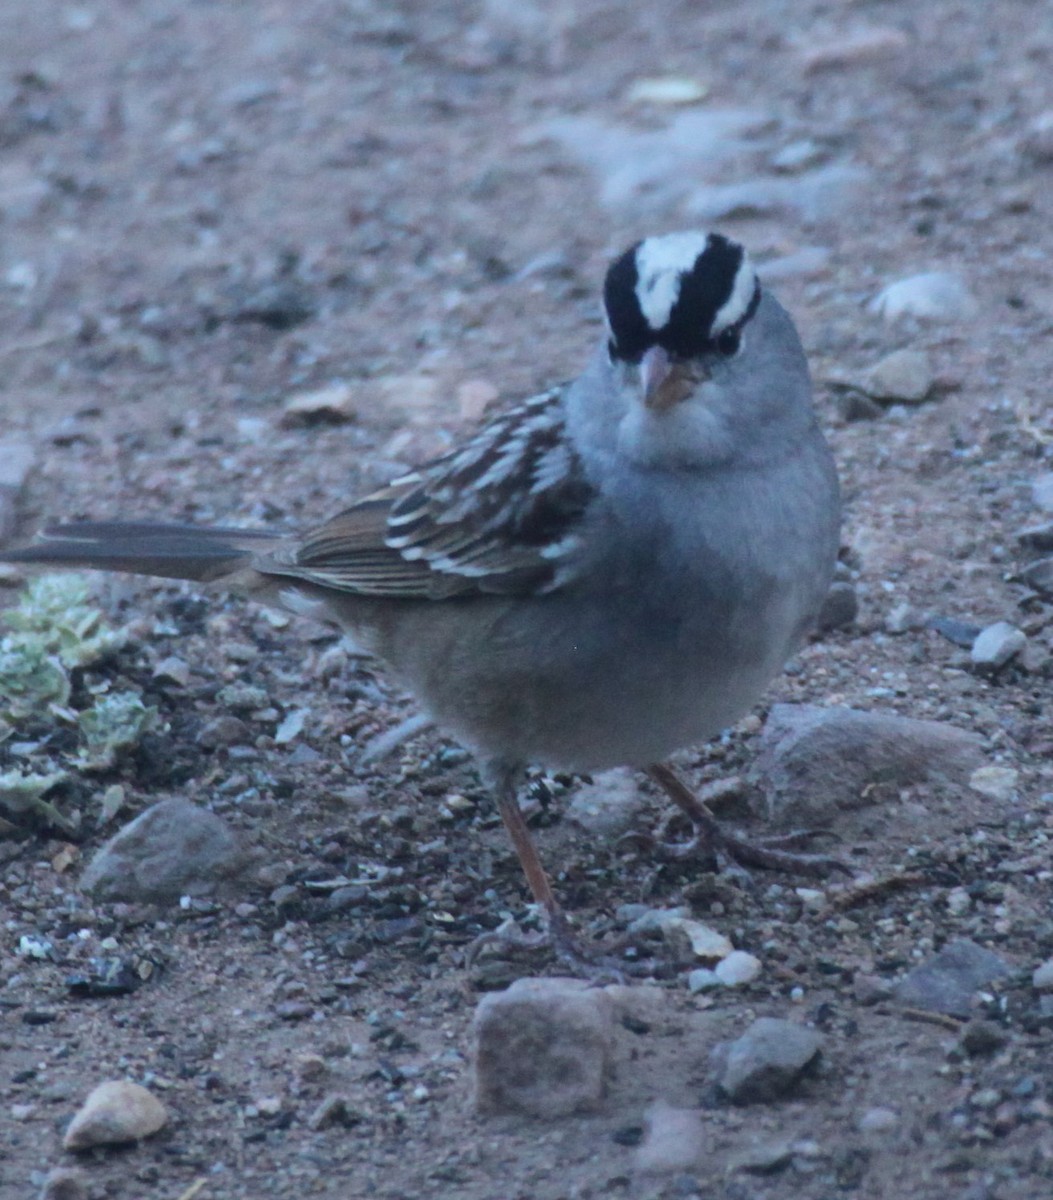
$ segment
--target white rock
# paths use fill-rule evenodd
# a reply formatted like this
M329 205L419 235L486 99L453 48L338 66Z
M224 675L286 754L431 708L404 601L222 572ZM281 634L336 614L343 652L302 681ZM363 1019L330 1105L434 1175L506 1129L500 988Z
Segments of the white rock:
M1032 976L1032 985L1036 990L1043 991L1053 991L1053 959L1049 959L1036 968Z
M955 915L962 915L970 910L972 902L967 889L959 887L951 890L946 897L946 904L949 911Z
M1043 511L1053 513L1053 472L1045 472L1036 477L1032 483L1032 498L1037 507Z
M650 909L631 922L627 930L632 934L659 932L668 937L685 936L694 954L700 958L713 961L725 958L734 950L734 946L726 936L687 915L685 908L671 909Z
M807 910L813 912L823 911L827 902L826 893L819 889L804 887L795 887L794 892L802 902L803 907Z
M727 987L741 986L751 982L758 977L762 969L762 964L759 959L745 951L735 950L715 966L714 972L719 980Z
M684 77L667 76L641 79L636 81L630 86L627 97L630 103L664 106L677 106L694 104L703 100L708 93L708 88L698 80Z
M724 985L714 970L709 968L696 968L687 975L687 985L690 992L694 994L723 987Z
M969 785L974 790L997 801L1007 801L1011 799L1017 786L1020 772L1011 768L996 766L980 767L972 773L969 779Z
M1027 644L1027 637L1022 631L1008 622L1000 621L987 626L977 636L970 650L970 659L975 666L992 669L997 669L1003 666L1023 650Z
M321 389L293 394L284 402L281 423L286 427L316 422L344 423L352 420L356 416L355 393L348 384L334 384Z
M566 810L566 818L586 831L598 836L614 838L632 829L643 805L643 799L635 771L623 768L616 768L593 775L591 783L583 784L578 788Z
M924 320L951 321L970 318L977 313L977 303L963 280L957 275L947 272L928 272L905 278L888 285L872 302L871 308L890 322L906 315Z
M911 349L900 349L889 354L877 362L867 374L862 384L862 390L868 395L876 399L909 404L920 404L928 398L934 385L935 377L928 355L922 351Z
M111 1080L98 1085L89 1095L81 1108L74 1117L63 1138L63 1148L78 1151L101 1145L123 1144L144 1138L160 1130L167 1123L168 1115L164 1105L145 1088L128 1080Z
M700 1111L675 1107L664 1101L657 1101L646 1112L646 1135L635 1154L635 1167L642 1172L662 1172L683 1171L700 1160L705 1146L706 1130Z
M895 1127L899 1122L898 1114L891 1109L883 1107L875 1107L866 1111L860 1118L858 1122L858 1128L860 1132L867 1133L885 1132Z

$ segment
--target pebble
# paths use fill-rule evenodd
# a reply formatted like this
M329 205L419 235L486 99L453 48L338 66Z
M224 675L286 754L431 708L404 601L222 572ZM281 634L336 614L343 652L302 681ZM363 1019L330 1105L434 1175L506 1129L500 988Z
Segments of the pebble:
M205 749L212 749L249 742L251 736L248 726L241 720L231 714L223 714L208 721L201 729L198 740Z
M828 632L852 625L858 616L859 604L855 587L849 582L838 581L831 585L824 600L817 619L817 627L820 632Z
M1021 530L1016 535L1018 543L1026 549L1042 552L1053 551L1053 522L1036 526L1032 526Z
M718 963L714 970L716 976L722 984L728 987L742 986L753 981L761 974L762 962L753 955L741 950L735 950Z
M1044 558L1028 565L1019 572L1019 579L1028 585L1045 598L1053 598L1053 558Z
M474 1105L481 1114L518 1114L550 1119L597 1108L605 1093L611 1069L614 1043L611 1001L604 992L574 978L531 978L518 980L506 990L485 995L477 1007L473 1024Z
M716 1049L719 1088L734 1102L742 1104L774 1100L792 1090L806 1070L814 1066L821 1054L822 1038L816 1031L787 1020L775 1018L760 1018L755 1021L739 1039Z
M695 994L724 987L723 982L714 970L709 968L696 968L687 974L687 985L690 992Z
M935 381L935 375L928 355L922 351L911 349L900 349L889 354L877 362L865 376L860 385L865 394L879 401L920 405L931 395Z
M685 938L695 956L705 960L721 960L733 952L734 946L726 936L706 925L686 915L687 909L672 909L648 909L631 921L628 927L629 934L646 934L658 931L666 938L674 941L679 938Z
M635 772L624 768L615 768L592 776L592 781L579 786L565 812L566 818L585 831L599 837L616 838L635 827L644 802Z
M1020 143L1021 151L1035 162L1043 165L1053 163L1053 109L1041 113L1032 120Z
M1004 666L1027 646L1027 638L1023 631L1008 622L1000 621L986 627L977 635L970 649L970 660L975 667L986 670L997 670Z
M1053 472L1045 472L1036 477L1032 483L1032 498L1035 505L1042 511L1053 513Z
M958 887L953 889L947 894L946 901L947 908L953 915L960 916L968 912L972 906L972 900L966 888Z
M265 689L256 685L241 683L233 683L223 687L217 692L216 699L219 704L236 711L247 711L263 709L268 705L269 698Z
M859 1131L863 1133L875 1133L886 1132L896 1127L899 1122L899 1116L894 1110L884 1107L875 1107L866 1111L860 1118L857 1124Z
M0 543L6 540L15 530L18 500L36 460L34 448L28 443L17 441L0 441Z
M68 1150L78 1151L101 1145L115 1145L136 1141L159 1131L167 1123L168 1115L164 1105L145 1088L128 1080L111 1080L98 1085L89 1095L67 1129L63 1139L63 1147Z
M969 786L975 791L996 801L1007 802L1012 799L1019 781L1019 770L997 766L985 766L974 771L969 778Z
M38 1200L85 1200L88 1195L88 1175L78 1168L57 1167L49 1171L45 1179Z
M961 1034L961 1048L971 1057L991 1055L1005 1046L1009 1039L1007 1031L992 1021L979 1019L970 1020Z
M708 88L698 80L684 77L669 76L665 77L646 78L637 80L629 87L626 100L634 104L647 104L670 107L696 104L704 100L708 93Z
M470 379L462 382L456 389L455 398L460 418L464 421L474 424L482 419L487 409L498 400L500 394L498 388L488 380L478 379Z
M686 1170L701 1160L706 1144L706 1128L700 1111L676 1107L664 1101L657 1101L649 1107L645 1115L645 1137L635 1154L635 1167L639 1172L654 1173Z
M151 806L123 828L99 849L81 878L81 889L102 899L147 902L174 900L185 894L201 895L238 876L247 864L245 851L233 830L220 817L184 799L173 798Z
M941 321L953 321L971 318L977 312L977 302L960 276L945 272L926 272L902 279L887 285L872 302L871 308L889 322L908 316L924 320Z
M772 168L778 171L790 173L796 172L816 166L828 156L823 146L810 139L802 139L787 144L774 154L770 160Z
M348 1128L361 1123L364 1119L362 1114L352 1107L344 1095L332 1094L325 1097L310 1114L307 1120L308 1129L317 1130L338 1126Z
M893 635L900 635L905 633L919 630L925 627L927 623L927 618L925 613L906 602L902 602L895 605L887 614L884 621L884 627L886 632Z
M1043 991L1053 991L1053 959L1049 959L1036 968L1032 975L1032 985L1036 990Z
M833 68L863 64L882 58L902 50L910 44L907 35L895 27L874 26L867 28L860 28L831 37L815 40L810 38L802 53L802 61L805 71L810 73Z
M190 679L190 669L186 661L175 656L169 656L158 662L153 671L153 678L161 682L169 682L181 687L186 687Z
M902 1005L957 1017L967 1018L972 1015L975 992L1011 974L1011 969L1000 956L967 939L959 939L949 943L939 952L909 972L895 987L895 997Z

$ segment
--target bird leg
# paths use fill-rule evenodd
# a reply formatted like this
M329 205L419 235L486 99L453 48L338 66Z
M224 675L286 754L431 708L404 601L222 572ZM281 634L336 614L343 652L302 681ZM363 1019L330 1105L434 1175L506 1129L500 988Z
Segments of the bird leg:
M591 952L581 945L555 895L518 802L517 785L522 773L522 767L501 762L487 763L483 774L492 790L501 816L527 880L534 900L544 912L546 928L540 935L530 937L504 931L494 931L475 940L468 954L473 958L483 946L503 943L511 949L550 946L558 960L575 974L590 978L620 979L623 973L615 962Z
M834 857L793 852L790 848L817 836L823 836L822 831L800 831L755 842L726 831L707 805L695 795L675 770L667 764L655 764L646 769L648 775L691 822L694 832L693 838L682 845L668 846L660 844L660 851L675 859L692 857L701 852L710 854L716 861L718 869L728 874L749 877L747 868L753 867L821 878L836 870L852 874L849 867Z

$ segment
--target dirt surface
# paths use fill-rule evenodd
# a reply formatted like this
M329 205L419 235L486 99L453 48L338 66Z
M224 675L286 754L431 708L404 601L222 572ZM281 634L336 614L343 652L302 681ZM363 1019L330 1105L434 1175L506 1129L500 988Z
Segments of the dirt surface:
M322 630L178 587L99 578L100 603L136 636L107 672L141 687L167 723L140 754L82 790L125 787L123 819L172 794L212 808L259 848L256 879L213 901L157 908L89 903L75 888L84 861L109 834L90 806L77 856L46 835L0 842L0 1198L36 1196L49 1169L69 1163L60 1134L88 1090L107 1077L146 1082L170 1109L169 1127L138 1146L83 1158L87 1195L99 1197L668 1197L1034 1200L1053 1191L1053 1033L1030 972L1053 954L1051 608L1014 581L1020 528L1046 521L1031 488L1053 461L1048 349L1053 323L1053 117L1053 14L1045 0L696 4L380 4L368 0L0 5L0 441L30 441L39 456L19 509L23 533L47 516L122 515L293 526L329 515L362 489L451 444L493 391L505 402L574 374L600 334L596 291L608 256L643 234L697 224L721 186L759 177L788 189L776 205L734 205L715 223L748 244L799 323L845 485L844 571L861 601L858 621L809 645L767 698L885 710L953 723L981 735L987 763L1018 771L1011 795L885 793L837 826L858 873L902 884L811 908L780 878L744 889L580 833L562 818L575 781L535 781L534 826L560 895L587 937L615 929L620 904L687 905L764 964L750 986L692 997L680 977L662 982L662 1018L640 1023L602 1110L552 1122L475 1117L469 1104L469 1027L481 980L464 963L465 944L529 900L515 860L465 755L436 734L421 734L385 763L362 767L359 748L412 709ZM921 1021L869 991L963 935L997 952L1013 970L982 1006L1000 1036L970 1055L953 1020ZM708 1049L759 1015L791 1016L825 1033L823 1068L787 1101L734 1109L714 1094ZM936 384L930 401L854 420L831 382L906 346L929 353ZM1028 656L989 679L970 671L967 652L929 628L889 633L888 615L901 604L980 627L1004 618L1029 634ZM633 1150L653 1100L705 1111L706 1155L688 1169L641 1174ZM934 269L958 274L974 300L968 311L927 322L885 320L868 306L889 282ZM750 111L745 132L705 163L678 151L660 171L657 136L684 115ZM215 694L234 679L264 687L271 702L237 744L205 750L197 738L222 711ZM76 999L65 980L107 952L157 964L149 981L127 996ZM718 743L683 757L696 783L746 769L755 756L764 707ZM351 389L353 420L288 424L289 397L336 383ZM633 99L633 84L658 76L702 83L706 94L684 109ZM750 1172L740 1169L749 1146L783 1140L797 1149ZM624 186L595 157L612 144L642 176ZM345 1119L313 1129L310 1115L329 1094L347 1097ZM190 667L184 687L156 681L152 667L174 654ZM371 879L341 912L326 902L328 883ZM273 738L284 715L306 707L304 731L286 745ZM29 935L58 947L50 960L17 953ZM875 1106L895 1110L888 1129L859 1128ZM641 824L651 829L666 810L651 794ZM823 165L841 173L810 192Z

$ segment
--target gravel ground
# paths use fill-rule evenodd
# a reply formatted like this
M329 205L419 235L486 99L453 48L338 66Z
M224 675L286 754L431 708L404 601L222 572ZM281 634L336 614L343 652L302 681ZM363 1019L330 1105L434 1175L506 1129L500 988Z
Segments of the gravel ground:
M465 945L529 901L513 855L465 754L436 734L422 732L388 760L363 767L359 748L413 708L317 626L279 621L236 601L123 578L92 581L110 623L130 630L127 647L77 685L132 684L159 710L163 725L115 768L75 779L57 803L85 811L78 838L21 835L0 842L0 1198L37 1196L52 1168L79 1165L81 1195L95 1197L446 1196L472 1198L667 1197L1035 1200L1053 1181L1053 1012L1031 975L1053 952L1052 606L1016 576L1033 554L1017 534L1053 520L1053 438L1046 349L1053 326L1053 13L1043 0L687 3L396 3L326 0L256 4L93 3L0 7L0 445L28 444L36 457L16 510L22 533L49 516L126 515L294 527L329 515L355 493L448 446L481 412L574 374L600 333L596 288L609 255L647 232L711 223L747 243L801 328L846 494L842 576L859 601L856 619L809 644L751 718L683 763L698 784L749 772L772 701L838 704L949 723L977 734L997 787L877 787L853 810L831 814L844 857L873 888L827 887L809 899L774 875L744 889L689 864L664 865L564 819L579 780L535 779L531 819L561 897L589 937L619 929L621 905L686 906L763 964L750 984L692 995L681 976L659 982L661 1017L628 1023L633 1041L599 1112L549 1121L472 1114L469 1025L481 991L503 979L465 965ZM172 795L209 807L253 846L253 871L214 897L159 906L90 902L75 887L84 863L124 819ZM821 1069L779 1102L733 1107L714 1091L709 1049L759 1016L791 1017L823 1032ZM894 1004L887 985L958 937L992 949L1009 972L976 1002L983 1026ZM167 1128L133 1148L65 1154L61 1131L95 1083L122 1076L146 1084L170 1110ZM644 1170L636 1149L654 1100L702 1113L706 1152L685 1168ZM937 615L952 634L1006 620L1027 634L1027 648L998 671L973 670L968 650L911 614ZM148 979L128 995L76 997L66 980L106 954L131 960ZM873 368L899 349L920 350L921 403L874 402ZM262 687L268 702L216 736L228 683ZM289 412L289 400L336 385L338 407ZM932 271L951 275L953 285L911 284L906 315L890 285ZM119 784L124 808L105 824L97 799ZM666 809L647 792L638 824L653 830ZM338 905L328 897L337 880L366 880ZM304 729L286 743L274 735L300 709ZM188 668L181 682L154 670L173 655ZM18 951L23 937L51 942L50 956ZM329 1096L345 1098L337 1117L312 1119Z

